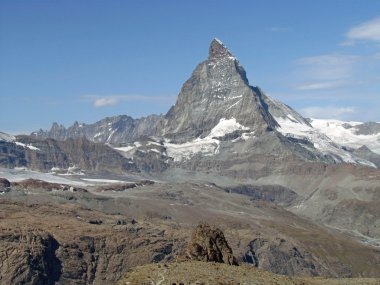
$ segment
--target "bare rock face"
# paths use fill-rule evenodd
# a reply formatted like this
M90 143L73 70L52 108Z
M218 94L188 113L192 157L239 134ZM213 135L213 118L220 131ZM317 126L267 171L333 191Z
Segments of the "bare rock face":
M243 258L244 262L252 264L255 266L272 272L278 274L294 276L294 275L301 276L314 276L326 274L325 268L319 263L317 259L299 245L294 242L286 240L283 238L278 237L274 238L269 238L257 237L249 243L248 248L249 248Z
M29 231L16 233L14 232L2 232L0 236L0 242L2 246L0 248L0 259L2 263L0 267L0 284L54 284L59 280L61 272L61 264L56 255L56 251L59 246L58 242L48 233L41 231Z
M34 285L67 284L83 285L88 284L113 284L126 273L128 269L134 266L154 262L169 261L177 250L176 239L169 239L166 232L151 224L140 225L136 220L126 221L125 216L115 215L109 215L70 205L51 204L43 205L8 202L0 199L0 284L30 284Z
M195 229L192 235L190 243L188 245L186 252L186 256L188 259L202 261L210 262L225 263L231 265L238 265L238 264L229 245L224 236L223 232L217 228L213 228L206 224L199 224Z

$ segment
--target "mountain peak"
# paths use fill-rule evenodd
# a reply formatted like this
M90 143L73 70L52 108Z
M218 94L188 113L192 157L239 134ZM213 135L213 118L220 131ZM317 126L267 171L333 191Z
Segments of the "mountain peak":
M224 43L217 38L214 38L211 43L209 49L209 59L213 59L218 58L229 56L233 57L232 53L228 50L228 48L223 44Z

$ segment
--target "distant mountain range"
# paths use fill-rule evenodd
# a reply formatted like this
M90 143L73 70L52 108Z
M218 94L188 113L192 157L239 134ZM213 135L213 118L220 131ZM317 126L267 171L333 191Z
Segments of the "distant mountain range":
M32 138L61 140L84 137L93 142L110 144L121 151L131 152L140 148L132 143L151 139L154 143L160 143L159 153L174 161L187 160L198 154L216 155L221 146L227 146L230 142L239 144L243 150L260 137L264 137L288 149L302 159L334 163L345 162L368 165L373 167L377 165L369 154L364 155L353 151L365 145L371 151L380 155L380 123L356 123L327 120L307 120L290 107L264 94L260 88L249 85L244 68L220 40L214 39L210 46L208 59L197 66L189 80L185 82L175 104L165 116L153 115L135 120L127 115L106 118L93 124L81 124L76 121L72 127L66 128L55 123L49 131L40 130L31 134ZM129 145L126 149L120 147ZM214 133L218 130L217 137Z

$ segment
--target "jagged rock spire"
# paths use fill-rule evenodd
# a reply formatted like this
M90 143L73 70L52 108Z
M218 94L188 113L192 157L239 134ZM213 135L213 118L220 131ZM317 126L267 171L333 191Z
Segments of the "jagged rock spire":
M211 43L209 49L209 59L214 59L229 56L233 56L231 52L228 49L219 39L215 38L214 38Z

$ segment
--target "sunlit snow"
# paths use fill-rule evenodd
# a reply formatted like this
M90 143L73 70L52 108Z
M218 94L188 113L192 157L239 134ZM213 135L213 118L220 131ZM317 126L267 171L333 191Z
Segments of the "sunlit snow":
M365 145L374 152L380 154L380 133L375 134L371 135L360 135L356 134L354 128L344 128L343 125L346 124L353 126L357 126L363 123L357 122L348 122L336 120L332 120L312 119L311 123L314 128L319 130L327 136L333 141L342 145L354 148L358 148Z
M246 127L237 122L235 118L228 119L222 118L219 122L211 131L209 135L204 138L198 138L192 141L180 144L175 144L167 142L164 144L167 150L167 155L175 159L173 161L181 161L187 159L189 159L196 154L200 153L205 156L210 156L218 153L219 149L220 141L216 138L222 137L235 131L240 130L250 130Z
M277 130L286 136L302 139L306 138L308 140L313 143L314 147L320 151L324 154L329 154L340 158L342 161L350 163L358 163L368 165L374 167L376 166L372 163L367 161L353 156L353 155L342 148L322 132L319 130L297 121L289 115L285 118L275 118L280 126ZM340 160L335 160L338 162Z
M13 136L2 132L0 132L0 141L13 142L17 139Z
M31 150L40 151L40 149L32 145L28 144L26 144L19 142L16 141L15 144L19 146L21 146L25 148L27 148Z

